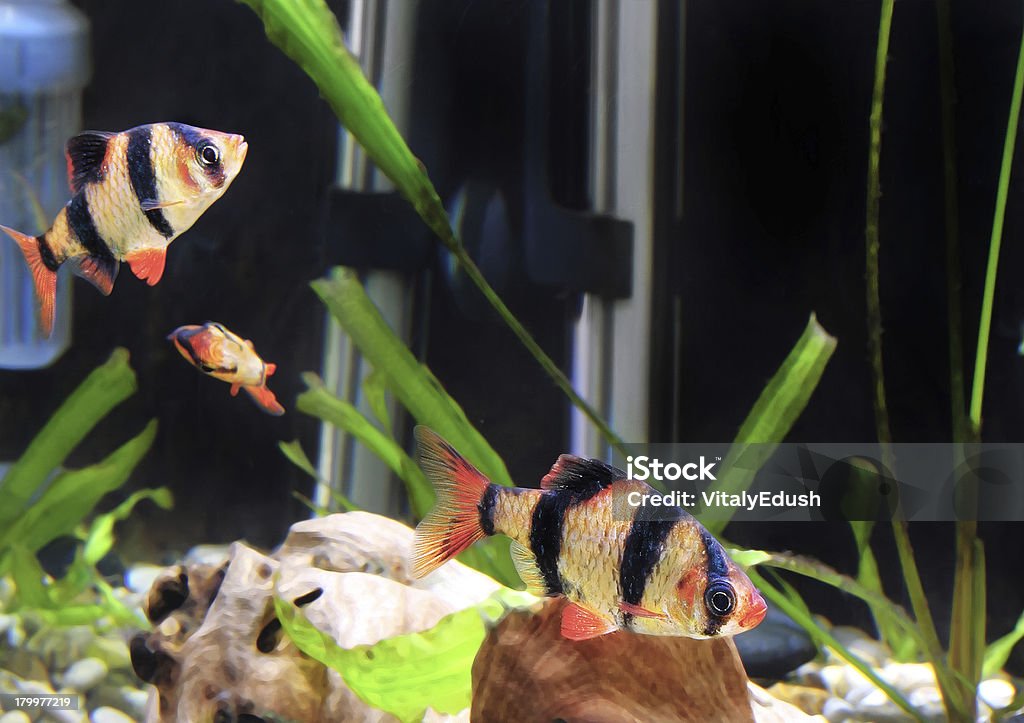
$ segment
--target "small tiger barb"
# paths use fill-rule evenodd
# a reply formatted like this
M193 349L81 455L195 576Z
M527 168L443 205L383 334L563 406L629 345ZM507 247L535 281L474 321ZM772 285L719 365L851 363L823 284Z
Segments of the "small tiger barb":
M542 481L540 490L494 485L437 434L424 427L416 427L420 465L437 491L437 505L416 528L412 560L413 577L423 577L486 535L503 534L511 538L513 563L532 594L569 599L560 625L564 637L581 641L621 629L644 634L705 638L734 635L759 625L767 610L767 604L744 572L731 560L723 547L698 521L682 509L635 507L624 504L630 492L654 493L646 483L629 479L623 471L597 460L562 454Z

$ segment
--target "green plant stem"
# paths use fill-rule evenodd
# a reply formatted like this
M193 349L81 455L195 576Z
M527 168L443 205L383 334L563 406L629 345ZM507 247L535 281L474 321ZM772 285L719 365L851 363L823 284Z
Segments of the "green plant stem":
M987 356L995 288L1005 213L1022 97L1024 93L1024 37L1022 37L1018 58L1007 127L1005 137L993 220L978 336L970 410L970 420L980 431Z

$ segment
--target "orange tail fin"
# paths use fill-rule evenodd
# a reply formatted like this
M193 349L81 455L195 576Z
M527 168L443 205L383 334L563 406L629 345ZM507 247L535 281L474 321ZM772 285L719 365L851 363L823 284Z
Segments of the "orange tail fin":
M419 464L434 486L437 496L436 507L420 522L415 531L412 559L412 574L414 578L423 577L488 534L481 522L482 509L480 505L491 485L488 479L459 454L454 448L430 429L419 425L415 430L419 451L418 456Z
M265 386L244 386L243 388L261 408L268 413L275 416L283 415L285 411L284 407L278 402L274 393Z
M39 242L37 238L19 232L4 226L0 226L1 230L11 237L19 246L27 262L33 277L36 293L41 305L40 318L41 327L46 336L50 336L54 325L57 273L47 268L40 255Z

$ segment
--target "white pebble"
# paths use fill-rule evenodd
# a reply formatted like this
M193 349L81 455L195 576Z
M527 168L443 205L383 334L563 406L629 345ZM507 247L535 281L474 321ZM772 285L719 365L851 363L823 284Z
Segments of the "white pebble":
M93 711L90 717L91 723L134 723L134 719L113 707L105 706Z
M996 710L1007 707L1013 700L1016 692L1014 686L1009 682L1003 679L997 678L993 678L980 682L978 689L978 696L991 708Z
M947 720L941 693L936 687L919 687L909 692L907 698L909 703L930 723L937 723Z
M11 711L0 715L0 723L32 723L32 720L26 712L19 710Z
M125 587L132 592L139 594L147 594L156 578L167 568L149 564L142 563L131 566L124 574Z
M884 668L881 672L881 676L888 682L899 690L907 692L923 687L935 688L937 684L934 670L930 664L918 663L892 663Z
M839 698L830 698L824 704L822 710L822 715L831 723L840 723L852 717L855 713L854 708L845 701Z
M108 672L108 667L103 661L97 658L85 658L73 664L65 671L62 680L64 686L82 692L86 692L101 682L106 676Z

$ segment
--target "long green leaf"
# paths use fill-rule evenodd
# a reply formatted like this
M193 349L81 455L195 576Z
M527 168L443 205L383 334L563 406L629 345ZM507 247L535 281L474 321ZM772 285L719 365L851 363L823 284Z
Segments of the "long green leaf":
M112 549L114 542L114 527L116 523L127 518L138 503L147 499L151 500L161 508L167 510L173 506L173 497L169 489L165 487L154 489L144 489L136 491L114 509L107 513L99 515L91 522L82 551L83 561L89 565L95 565Z
M1024 613L1022 613L1013 630L1009 633L992 642L987 648L984 656L983 677L990 677L999 672L1005 665L1013 649L1024 637Z
M61 405L0 482L0 529L4 529L24 512L30 501L51 474L100 419L137 389L136 377L129 364L128 350L117 348L108 361L93 371Z
M768 600L802 627L818 645L829 647L878 687L898 706L906 712L915 720L923 722L924 718L907 700L898 690L883 680L871 666L849 651L802 609L793 603L783 594L774 588L754 569L748 569L747 573L751 580Z
M279 441L278 446L287 459L314 479L317 484L325 487L335 503L345 511L355 511L361 509L353 503L343 494L333 489L327 480L321 477L302 448L300 443L297 439L290 442ZM321 516L328 513L327 508L319 508L303 495L293 491L293 495L317 514Z
M716 481L709 486L708 492L721 491L727 494L738 494L747 489L762 465L768 460L778 444L782 441L805 407L836 347L837 341L824 330L812 314L804 331L778 370L764 389L742 425L722 465L723 472ZM727 510L704 522L713 535L720 533L731 516Z
M854 536L858 554L858 562L857 581L867 589L879 595L884 595L876 559L870 544L870 537L874 524L869 521L851 520L849 523ZM895 659L904 662L915 660L920 652L914 639L899 631L897 621L892 619L890 611L884 606L868 602L880 636L889 646Z
M302 376L309 389L298 397L297 408L301 411L329 422L355 437L387 465L405 484L413 511L420 518L424 517L433 505L435 497L432 487L419 467L393 439L375 426L353 405L336 397L328 391L319 377L311 372Z
M537 598L509 590L501 590L482 604L446 616L432 628L424 632L394 636L372 645L362 645L347 649L342 648L326 633L315 627L298 607L276 595L274 601L276 614L289 638L306 654L337 671L351 690L369 705L393 714L402 721L417 721L422 719L428 707L439 713L454 714L470 706L472 691L472 663L486 635L486 624L496 622L509 609L532 604Z
M382 377L393 394L420 423L430 427L443 437L495 483L511 486L511 480L501 458L469 421L458 403L449 396L435 376L414 357L412 353L390 328L366 293L356 274L350 269L336 268L325 278L312 282L312 286L359 350Z
M35 553L43 546L57 537L71 533L105 494L120 487L151 446L157 430L156 420L152 420L140 434L123 445L100 462L89 467L60 474L34 504L0 536L0 550L15 542Z
M413 205L418 214L437 236L514 334L574 405L581 410L610 443L621 450L623 442L598 412L577 393L566 376L498 296L455 235L440 199L421 162L415 158L389 116L378 93L363 75L361 69L346 47L336 18L323 0L239 0L254 10L263 21L268 38L299 65L312 79L339 119L384 173Z

